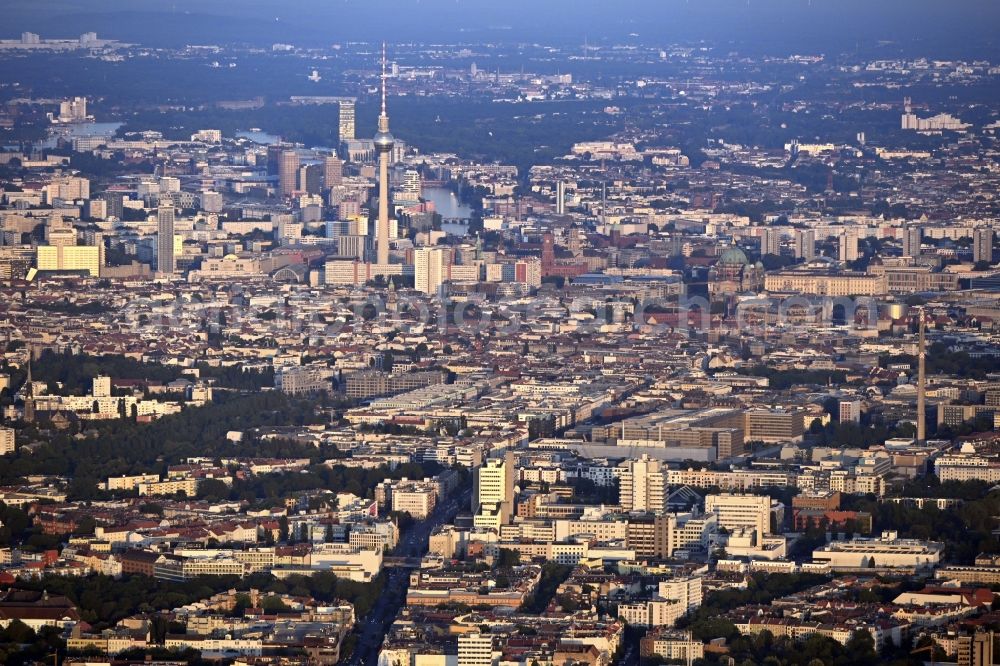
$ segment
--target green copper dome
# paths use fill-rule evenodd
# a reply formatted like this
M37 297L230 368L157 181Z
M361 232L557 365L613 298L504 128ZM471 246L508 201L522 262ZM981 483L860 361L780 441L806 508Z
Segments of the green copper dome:
M750 263L747 256L741 249L734 245L726 249L722 254L718 262L719 264L730 265L746 265Z

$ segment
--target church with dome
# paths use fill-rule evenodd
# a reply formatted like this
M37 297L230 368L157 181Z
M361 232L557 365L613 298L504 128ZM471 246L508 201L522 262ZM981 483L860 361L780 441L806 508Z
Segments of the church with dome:
M711 300L723 300L734 295L747 292L756 292L763 289L764 281L764 267L760 262L752 263L742 249L733 244L724 251L717 262L710 270L708 276L708 289Z

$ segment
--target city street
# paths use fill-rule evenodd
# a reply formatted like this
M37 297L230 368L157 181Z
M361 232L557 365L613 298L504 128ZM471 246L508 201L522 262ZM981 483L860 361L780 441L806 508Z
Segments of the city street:
M409 579L410 569L405 567L386 567L385 572L387 579L385 589L377 603L366 617L360 618L357 629L358 641L354 652L348 660L341 662L346 666L374 666L377 662L384 635L394 621L405 600ZM472 490L467 490L438 505L429 519L415 523L403 536L394 554L406 558L419 557L426 553L429 536L436 527L451 522L459 512L469 506Z

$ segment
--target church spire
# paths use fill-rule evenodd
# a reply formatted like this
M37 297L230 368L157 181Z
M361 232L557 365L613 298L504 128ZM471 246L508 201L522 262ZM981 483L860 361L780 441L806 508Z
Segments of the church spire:
M23 416L23 420L29 423L34 422L35 417L32 372L32 360L34 353L34 348L29 345L29 352L27 366L27 376L25 384L25 388Z

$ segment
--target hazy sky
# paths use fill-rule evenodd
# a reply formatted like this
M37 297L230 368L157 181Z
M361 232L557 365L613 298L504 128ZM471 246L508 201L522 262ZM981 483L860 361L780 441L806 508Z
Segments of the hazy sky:
M432 41L540 41L570 44L630 41L652 44L705 40L734 43L753 51L809 50L847 51L883 40L918 44L929 50L974 52L994 49L1000 19L1000 2L994 0L206 0L3 0L5 19L0 29L3 37L14 37L23 30L68 37L90 29L107 36L146 43L171 44L243 41L258 43L290 41L307 45L349 40Z

